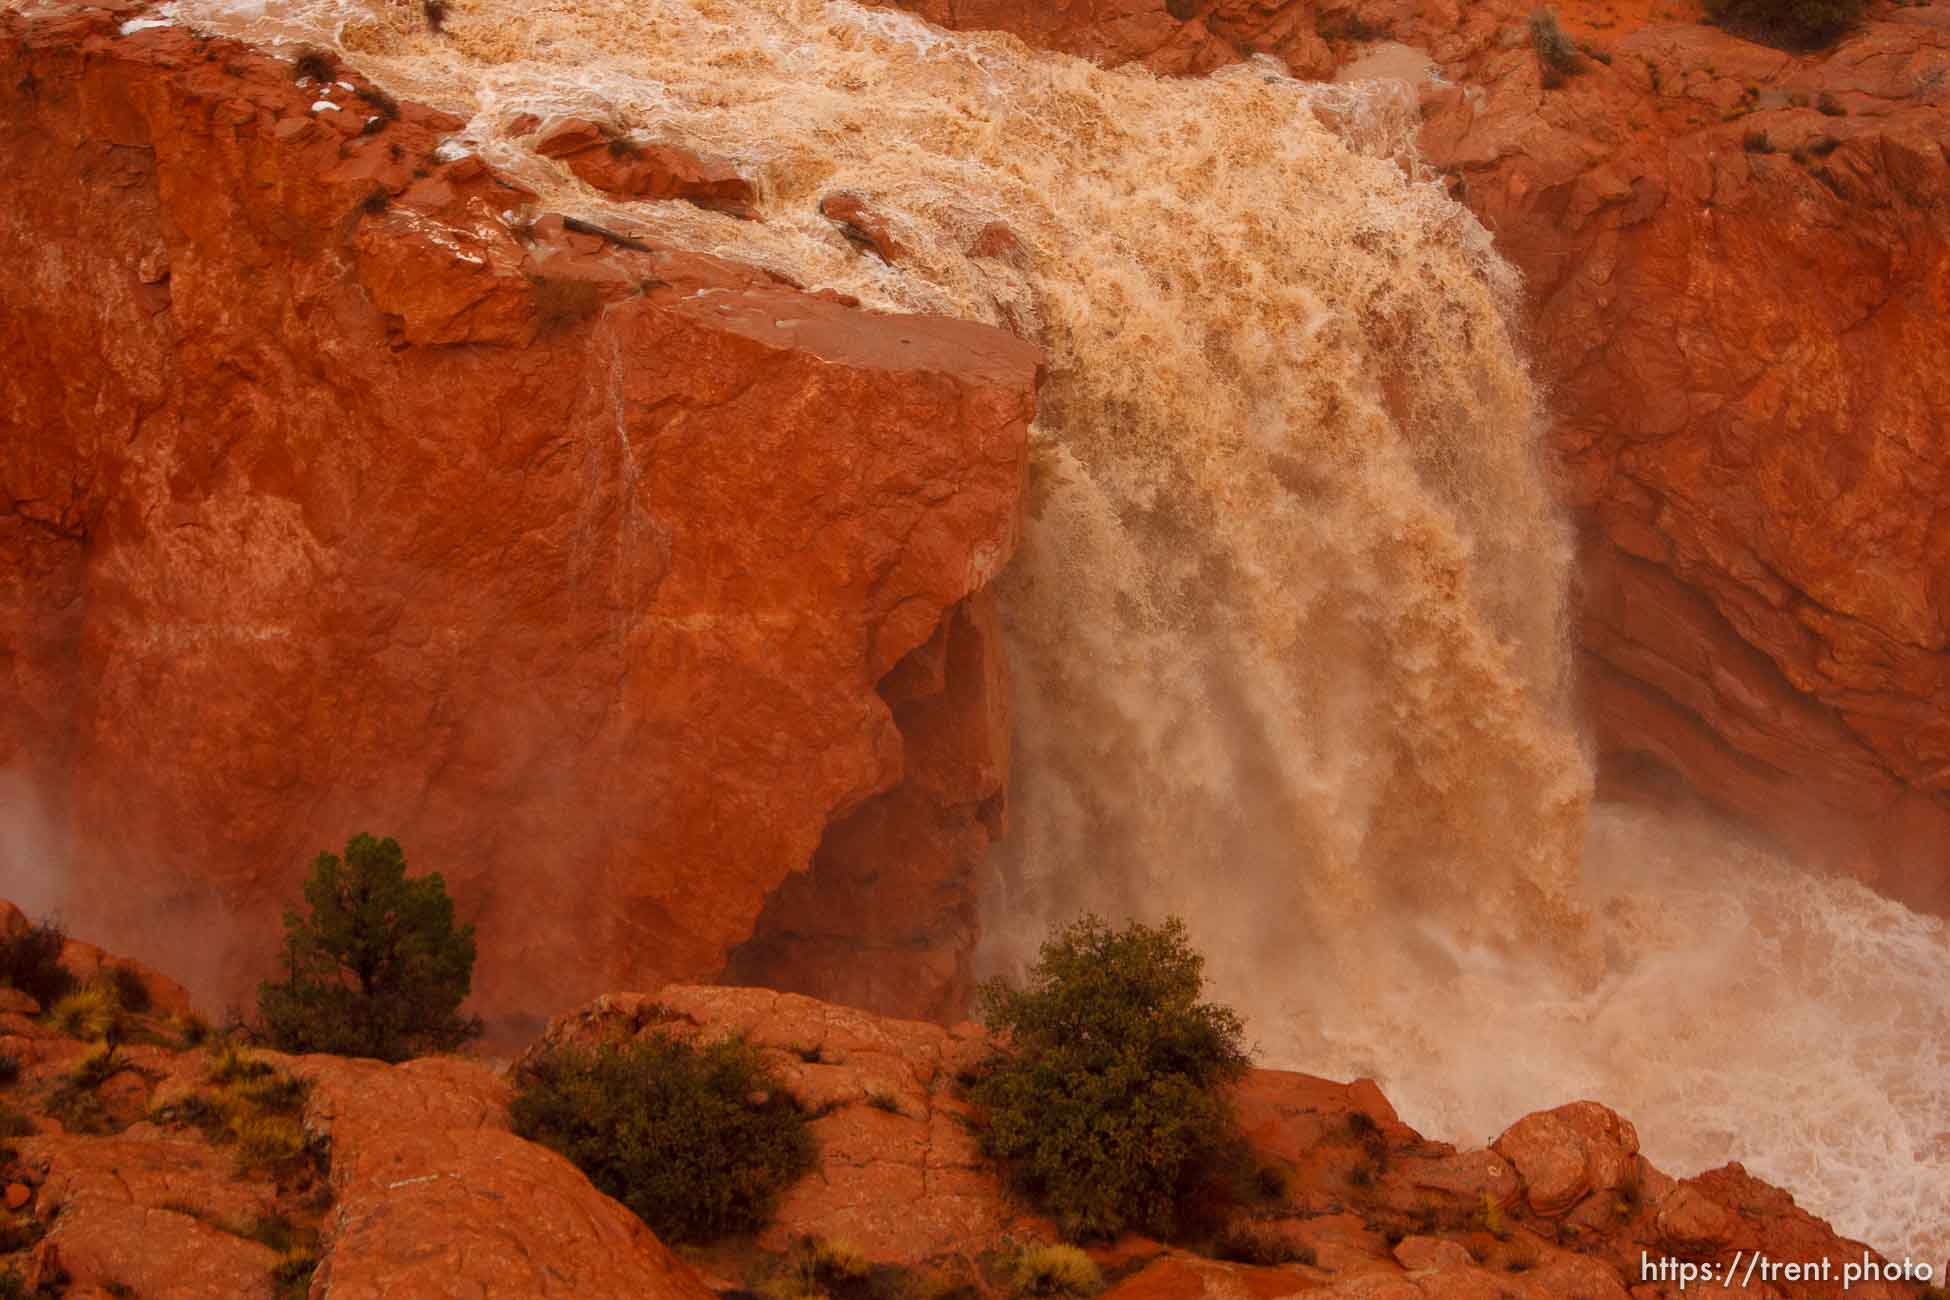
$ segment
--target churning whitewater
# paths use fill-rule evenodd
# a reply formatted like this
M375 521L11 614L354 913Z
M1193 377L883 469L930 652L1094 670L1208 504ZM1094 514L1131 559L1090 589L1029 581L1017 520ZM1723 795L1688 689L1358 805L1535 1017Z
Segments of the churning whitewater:
M164 11L189 26L256 39L333 43L387 88L470 118L458 142L535 188L544 203L656 240L735 256L889 310L944 312L1013 328L1050 349L1022 551L1003 585L1020 719L1014 829L986 887L987 963L997 969L1025 960L1048 925L1080 910L1188 918L1224 997L1249 1012L1266 1062L1331 1075L1373 1074L1414 1125L1477 1144L1526 1111L1591 1096L1635 1120L1653 1160L1679 1174L1738 1158L1850 1234L1925 1259L1950 1252L1950 980L1942 927L1837 879L1812 878L1703 827L1592 806L1590 769L1572 719L1565 611L1571 548L1539 458L1542 407L1515 336L1519 287L1477 222L1418 169L1412 108L1387 87L1301 84L1264 61L1183 82L1033 52L1008 36L941 34L903 15L823 0L455 0L440 38L427 33L417 5L369 0L183 0ZM672 204L610 204L506 135L517 114L591 116L636 136L726 155L760 186L759 223ZM859 254L816 210L822 194L861 194L910 252L893 267ZM1015 258L969 257L974 234L1000 218L1023 245Z

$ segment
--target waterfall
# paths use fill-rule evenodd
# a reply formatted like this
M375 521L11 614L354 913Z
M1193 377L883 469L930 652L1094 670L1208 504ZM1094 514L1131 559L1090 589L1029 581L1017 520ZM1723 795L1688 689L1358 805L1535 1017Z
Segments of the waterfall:
M1412 109L1386 89L1305 84L1260 61L1185 82L1034 52L1005 35L939 33L904 15L828 0L458 0L436 38L412 5L371 0L177 0L176 21L256 40L330 42L391 90L467 116L460 142L533 187L544 204L857 295L871 309L946 312L1018 330L1050 349L1022 550L1002 584L1020 720L1012 831L986 884L986 968L1019 967L1050 925L1089 907L1113 917L1183 915L1210 956L1217 994L1248 1013L1266 1064L1379 1079L1411 1123L1456 1142L1481 1143L1528 1110L1591 1096L1633 1118L1653 1159L1676 1174L1738 1158L1838 1226L1888 1251L1941 1260L1950 1243L1950 981L1943 928L1847 882L1804 873L1703 822L1593 805L1590 762L1571 710L1566 615L1571 547L1539 456L1545 413L1516 328L1520 287L1478 223L1418 169ZM569 114L730 157L759 185L759 223L670 204L607 204L506 134L517 113ZM861 194L909 252L893 266L859 254L816 210L824 193ZM972 257L974 236L1000 219L1021 252Z

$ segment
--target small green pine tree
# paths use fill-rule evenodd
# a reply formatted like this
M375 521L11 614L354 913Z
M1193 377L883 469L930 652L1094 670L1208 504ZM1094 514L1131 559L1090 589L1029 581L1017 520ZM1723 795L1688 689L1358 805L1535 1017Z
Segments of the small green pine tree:
M1203 958L1191 948L1183 921L1113 930L1097 917L1087 915L1046 940L1024 989L993 980L979 991L988 1028L1008 1035L1008 1049L987 1062L970 1093L988 1112L984 1149L1004 1161L1013 1182L1075 1237L1111 1237L1129 1228L1167 1236L1183 1226L1189 1197L1222 1166L1237 1130L1221 1085L1239 1078L1249 1064L1240 1018L1226 1007L1202 1002Z
M388 1061L457 1047L481 1033L481 1021L457 1012L469 991L476 954L473 925L455 926L453 903L438 872L410 879L397 841L358 834L349 841L343 858L321 852L303 889L310 914L285 913L285 976L259 986L258 1006L268 1037L279 1050L373 1057Z

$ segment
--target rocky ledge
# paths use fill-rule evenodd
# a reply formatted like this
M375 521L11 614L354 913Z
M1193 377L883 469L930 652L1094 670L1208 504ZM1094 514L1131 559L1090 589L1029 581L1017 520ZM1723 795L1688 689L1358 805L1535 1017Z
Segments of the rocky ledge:
M964 1001L975 911L969 876L1002 818L1009 716L988 583L1013 551L1041 351L1005 333L951 319L875 314L761 272L541 211L529 192L444 143L458 120L390 97L348 67L315 68L149 18L141 5L0 8L0 347L9 359L0 410L0 765L9 819L26 822L73 877L68 919L146 953L198 934L203 964L185 973L213 1006L247 993L262 957L229 936L271 932L322 827L395 834L445 874L482 936L477 997L503 1035L532 1035L544 1010L612 988L718 976L735 953L743 977L935 1016ZM644 201L739 201L704 159L667 184L631 174ZM820 909L770 909L782 883L811 869ZM878 888L880 928L861 928L858 889Z
M804 1237L847 1242L916 1293L1006 1295L1006 1263L1022 1244L1052 1238L1051 1227L1009 1196L979 1150L959 1080L992 1046L979 1028L897 1020L772 990L674 985L653 994L611 994L552 1022L530 1052L658 1034L740 1036L759 1046L812 1122L819 1162L786 1196L771 1227L757 1237L675 1254L560 1157L510 1132L508 1067L451 1056L393 1065L323 1056L249 1055L272 1071L302 1081L301 1144L265 1168L250 1168L238 1140L197 1128L198 1105L235 1066L234 1053L179 1041L188 1022L162 1013L172 986L154 976L159 999L118 1048L118 1066L93 1084L99 1107L81 1112L57 1100L91 1047L58 1032L23 993L0 990L0 1051L20 1066L0 1103L26 1132L0 1146L1 1269L12 1267L32 1284L64 1276L70 1300L135 1294L146 1300L270 1300L280 1256L266 1241L266 1221L317 1234L314 1300L422 1300L466 1296L705 1299L758 1285ZM1371 1082L1337 1083L1296 1073L1253 1070L1233 1093L1261 1178L1257 1201L1233 1207L1227 1253L1280 1264L1231 1261L1135 1237L1093 1251L1118 1300L1315 1295L1324 1300L1649 1300L1680 1295L1676 1281L1640 1280L1645 1257L1725 1266L1734 1258L1878 1260L1736 1165L1677 1180L1649 1164L1629 1121L1588 1100L1522 1117L1486 1149L1462 1150L1417 1135ZM1826 1283L1754 1282L1742 1288L1691 1287L1686 1294L1810 1300L1843 1295L1839 1277ZM1916 1286L1874 1283L1847 1291L1858 1300L1916 1298ZM25 923L0 904L0 933Z

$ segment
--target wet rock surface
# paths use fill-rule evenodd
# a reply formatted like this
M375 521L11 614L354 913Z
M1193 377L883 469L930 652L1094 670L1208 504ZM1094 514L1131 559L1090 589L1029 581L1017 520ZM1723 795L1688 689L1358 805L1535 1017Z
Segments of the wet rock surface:
M9 265L0 333L10 364L0 421L0 767L24 778L73 871L68 918L130 951L161 953L199 935L191 981L211 1005L243 999L264 967L244 934L269 933L312 856L362 828L401 838L414 870L440 869L480 937L477 1002L510 1043L559 1006L610 987L716 976L784 881L813 864L831 827L864 817L835 853L851 872L883 847L919 850L908 931L965 944L968 886L939 880L981 851L1002 798L1000 763L910 789L905 776L999 744L992 657L958 655L913 762L886 682L909 655L934 647L1012 552L1041 352L1001 332L948 319L864 313L754 270L532 210L525 191L443 142L459 121L415 104L369 113L356 68L331 86L298 85L286 60L169 25L121 29L139 11L53 7L0 13L0 163L10 177L0 236ZM956 952L848 990L894 1010L938 1013L966 984ZM779 954L780 980L836 988L868 945L814 936ZM965 741L935 733L965 717L981 729ZM895 881L908 858L888 855L873 868Z

